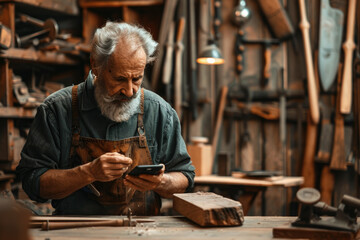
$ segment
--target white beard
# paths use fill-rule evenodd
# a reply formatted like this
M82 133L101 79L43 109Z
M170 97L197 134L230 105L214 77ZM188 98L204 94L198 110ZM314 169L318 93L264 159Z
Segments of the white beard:
M118 94L113 96L109 96L105 88L102 83L101 85L101 81L98 77L94 84L95 92L95 98L97 102L102 114L111 120L117 122L124 122L129 120L131 116L138 112L140 104L140 96L141 88L139 88L137 92L129 101L120 101L121 97Z

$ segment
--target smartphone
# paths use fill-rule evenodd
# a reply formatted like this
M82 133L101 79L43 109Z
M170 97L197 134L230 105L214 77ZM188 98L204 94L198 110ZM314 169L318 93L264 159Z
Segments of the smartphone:
M129 175L133 176L137 176L141 174L144 174L155 175L159 174L161 169L162 169L163 165L159 164L157 165L140 165L136 166L133 170L128 173Z

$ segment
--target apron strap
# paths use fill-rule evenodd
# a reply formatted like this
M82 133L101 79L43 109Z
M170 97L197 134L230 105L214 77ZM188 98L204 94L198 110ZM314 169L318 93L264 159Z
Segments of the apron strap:
M146 142L145 131L143 119L144 115L144 90L145 89L141 88L140 106L141 113L139 114L138 115L138 124L139 142L139 146L143 148L144 147L146 147Z
M72 157L76 147L79 145L80 131L79 117L78 100L77 89L78 91L78 85L76 85L72 87L72 143L70 152Z

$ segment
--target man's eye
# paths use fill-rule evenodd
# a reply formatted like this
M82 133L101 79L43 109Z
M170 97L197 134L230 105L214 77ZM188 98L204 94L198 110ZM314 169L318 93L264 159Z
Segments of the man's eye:
M133 78L134 83L135 82L139 81L142 77L136 77L138 78Z
M127 79L122 77L118 77L120 78L115 79L120 82L127 81Z

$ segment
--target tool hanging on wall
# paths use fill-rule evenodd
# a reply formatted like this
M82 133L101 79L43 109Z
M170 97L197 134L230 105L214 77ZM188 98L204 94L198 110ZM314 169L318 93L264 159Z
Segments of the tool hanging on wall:
M272 53L271 48L273 45L278 46L281 42L277 39L272 39L254 40L250 40L245 38L245 35L243 31L238 31L238 33L236 39L237 44L238 52L236 52L237 56L237 63L238 64L236 68L238 73L242 70L242 64L241 66L242 58L243 57L238 57L238 56L242 56L242 53L244 49L244 44L258 44L262 46L263 46L263 68L261 82L261 86L265 88L268 84L269 80L271 76L271 55Z
M158 47L157 61L155 61L152 72L151 81L152 81L151 86L154 91L158 90L157 89L160 76L161 67L163 63L164 47L166 43L166 39L168 34L170 25L174 17L175 10L178 2L178 0L166 0L164 4L163 16L162 17L159 34L158 41L159 46Z
M250 92L248 87L243 87L243 89L246 95L246 104L244 109L243 110L243 127L242 132L240 136L240 153L241 169L245 171L250 171L254 170L254 163L255 159L254 152L254 148L252 144L252 141L248 126L249 116L252 109L254 110L251 106L251 101L252 97L251 92Z
M307 19L305 5L305 0L299 0L301 20L299 25L302 32L303 40L305 55L307 74L307 81L308 93L310 109L310 113L311 119L314 124L317 124L319 120L319 114L318 95L316 87L315 80L313 65L309 32L310 25Z
M334 128L331 122L331 112L332 114L331 106L327 106L326 103L322 102L322 115L321 134L317 161L324 163L321 170L320 184L321 196L321 200L326 203L330 205L333 201L334 189L334 183L335 179L334 172L333 173L330 166L331 158L339 156L332 156L332 152L334 152L334 148L342 147L333 145L338 143L338 139L334 139L339 135L339 129L336 129L336 125L335 128L336 132L334 134ZM338 69L337 82L340 83L341 79L342 67L342 63L340 63ZM337 100L336 108L339 108L339 104ZM323 100L326 96L322 96ZM344 144L339 143L340 145Z
M322 86L324 91L327 92L334 81L338 70L338 65L340 57L340 51L341 46L344 16L342 11L338 9L331 8L329 0L321 0L320 18L319 43L319 54L318 58L319 74Z
M250 113L255 115L261 118L268 120L278 120L280 115L280 111L278 107L274 106L271 104L267 104L255 103L247 104L236 100L232 100L236 105L239 109L248 109L244 111L249 111Z
M354 39L354 32L356 5L356 0L349 0L348 7L347 25L347 29L346 40L343 45L344 53L344 60L343 75L341 88L340 111L343 114L348 114L351 112L352 92L352 70L353 52L355 48Z
M341 81L340 76L337 81L337 95L336 102L335 123L333 141L332 154L331 152L330 168L334 170L347 170L347 166L345 148L345 144L344 121L344 117L341 113L340 111L341 103L341 91L340 93L341 85Z
M184 32L185 24L185 19L183 16L179 21L177 31L175 49L175 66L174 87L174 107L178 115L179 119L181 119L182 115L182 70L183 72L182 65L182 56L184 48L184 46L182 42Z
M228 89L228 87L227 86L223 86L221 92L220 99L219 101L217 114L215 127L214 131L214 135L212 141L213 160L212 169L214 169L215 161L217 152L218 142L220 134L221 128L223 121L223 116L226 104Z
M188 67L190 75L189 76L189 83L190 91L189 102L192 120L196 120L198 116L198 92L197 71L197 67L196 62L197 52L196 47L197 43L196 34L196 27L195 4L195 0L188 0L188 22L187 20L188 25L187 29L189 30L187 35L188 39L188 44L189 52L188 57L189 67Z
M260 8L264 14L266 19L266 21L269 25L271 30L277 39L279 39L283 40L293 36L295 31L289 18L280 0L274 0L270 1L266 0L258 0L258 1Z
M20 21L25 23L29 23L40 28L42 28L42 30L36 32L25 36L18 37L16 40L17 46L20 47L26 45L30 41L33 39L39 39L37 38L43 39L48 42L52 41L57 37L59 29L57 22L54 19L50 18L44 21L34 18L25 14L19 14L19 19ZM33 41L34 46L39 44Z
M287 170L286 144L286 117L287 111L285 89L286 84L284 78L284 69L282 68L281 67L280 72L281 86L279 102L280 113L279 122L279 133L281 145L281 151L283 166L283 175L286 176L288 175Z
M166 52L164 60L163 75L163 81L162 81L165 86L165 97L166 101L170 102L171 100L171 79L173 63L174 42L175 23L172 21L170 25L169 30L167 37L166 48Z

